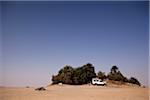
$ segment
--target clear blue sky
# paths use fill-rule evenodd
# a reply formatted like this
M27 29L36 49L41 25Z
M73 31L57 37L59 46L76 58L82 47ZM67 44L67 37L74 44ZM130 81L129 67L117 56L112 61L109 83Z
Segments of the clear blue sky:
M51 75L56 74L60 68L66 65L70 65L74 67L82 66L87 63L92 63L95 67L95 71L97 72L100 70L108 73L113 65L117 65L123 74L128 77L133 76L138 78L143 84L148 85L148 47L149 23L148 2L116 2L111 2L1 2L2 11L1 15L2 19L2 44L3 61L2 72L3 77L1 80L1 84L7 86L34 86L47 85L51 80Z

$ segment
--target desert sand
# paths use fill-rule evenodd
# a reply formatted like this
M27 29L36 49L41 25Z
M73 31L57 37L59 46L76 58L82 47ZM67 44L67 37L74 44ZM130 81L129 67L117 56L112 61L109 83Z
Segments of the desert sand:
M45 87L46 89L46 91L35 91L35 88L7 88L1 87L0 90L0 100L149 100L149 89L145 88L131 87L117 87L99 86L87 86L89 85L75 86L66 85L60 86L56 85L52 85L52 86Z

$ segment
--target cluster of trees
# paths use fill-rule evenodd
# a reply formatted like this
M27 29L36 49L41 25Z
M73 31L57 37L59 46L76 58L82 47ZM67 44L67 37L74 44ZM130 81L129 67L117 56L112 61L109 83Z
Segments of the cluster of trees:
M99 71L96 75L94 67L92 64L89 63L80 67L74 68L70 66L65 66L64 68L60 69L57 75L53 75L52 77L52 81L53 83L51 84L55 84L62 83L67 84L78 85L91 83L92 78L98 77L99 78L103 80L107 80L105 79L116 81L126 82L136 84L140 86L141 85L139 81L136 78L132 77L129 79L127 78L120 72L118 67L116 66L112 66L112 67L109 73L106 76L105 72Z
M94 68L92 64L88 63L88 64L81 66L83 67L74 68L70 66L66 66L59 71L58 74L59 75L53 76L52 77L53 84L61 83L68 84L73 84L77 85L90 83L92 79L92 78L96 77L96 74Z
M140 87L141 83L134 77L132 77L129 79L126 77L120 72L118 67L116 66L112 66L111 70L110 71L106 77L105 73L100 71L98 74L98 77L102 79L107 79L115 81L125 82L139 85Z

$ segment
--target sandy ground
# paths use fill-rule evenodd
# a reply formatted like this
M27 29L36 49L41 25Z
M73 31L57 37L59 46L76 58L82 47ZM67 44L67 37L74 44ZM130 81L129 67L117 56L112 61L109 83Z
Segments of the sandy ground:
M64 85L62 86L50 86L45 88L48 90L44 91L35 91L34 88L0 88L0 100L149 100L149 96L150 94L148 90L149 89L143 88L137 88L121 87L112 87L94 86L86 86L88 85L82 86L72 86Z

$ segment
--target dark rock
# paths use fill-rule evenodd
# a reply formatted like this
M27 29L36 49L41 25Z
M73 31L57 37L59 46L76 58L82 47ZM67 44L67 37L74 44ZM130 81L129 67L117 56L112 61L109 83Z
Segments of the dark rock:
M40 91L44 91L47 90L43 87L40 87L38 88L34 89Z

